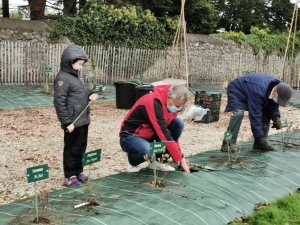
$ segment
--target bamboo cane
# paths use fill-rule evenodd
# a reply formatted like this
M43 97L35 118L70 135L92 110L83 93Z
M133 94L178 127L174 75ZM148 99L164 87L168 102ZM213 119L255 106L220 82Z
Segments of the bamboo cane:
M177 65L173 55L171 53L170 55L174 62L176 68L180 77L181 79L182 77L182 76L179 66Z
M282 64L282 70L280 76L281 81L283 78L283 76L285 61L288 49L290 38L293 25L294 21L295 14L297 6L297 4L295 4L295 5L292 18L291 25L289 32L288 39L287 38L287 43L284 56Z
M295 19L294 22L295 22L294 29L294 35L292 47L291 63L290 65L291 71L291 75L289 77L287 82L288 82L289 85L290 83L290 82L293 70L294 54L294 49L296 36L297 20L298 11L298 7L296 7Z

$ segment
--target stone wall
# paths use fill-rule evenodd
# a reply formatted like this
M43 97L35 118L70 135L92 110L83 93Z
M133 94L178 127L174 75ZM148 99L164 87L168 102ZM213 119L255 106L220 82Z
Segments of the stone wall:
M240 76L255 72L260 73L265 73L277 77L294 86L299 86L300 72L300 67L299 54L296 58L294 63L290 63L289 60L277 55L273 55L265 56L265 51L260 51L258 55L253 55L252 47L245 43L239 44L232 41L207 35L189 34L187 35L188 49L188 64L189 68L187 72L184 64L184 60L181 60L180 69L182 74L188 74L191 83L215 83L220 84L225 80L229 81ZM177 69L173 69L173 74L177 75ZM179 50L175 50L175 54L179 52Z
M175 46L169 50L166 57L163 57L155 63L153 67L158 68L162 68L161 64L165 64L167 68L165 74L165 78L174 78L181 77L185 79L188 74L191 81L188 82L197 83L214 83L219 84L226 80L231 80L247 72L256 72L265 73L276 76L280 76L282 59L277 56L271 56L265 57L263 51L254 57L252 48L246 43L239 44L230 40L226 40L221 38L207 35L191 34L187 34L187 48L188 58L186 63L185 58L184 47ZM154 76L150 72L154 69L150 68L144 74L145 78L150 78ZM178 69L180 67L180 73L179 75Z
M192 52L196 51L196 52L208 50L211 50L220 52L220 54L229 53L246 53L253 54L252 48L246 43L240 44L234 42L234 41L222 39L222 38L207 35L193 34L187 34L187 40L189 48L191 55L193 55Z
M50 42L49 35L50 37L50 29L47 23L43 21L39 20L24 20L4 18L0 18L0 41L29 41L35 43L37 42L48 43ZM61 43L67 44L72 43L66 38L63 39L58 41Z
M37 21L23 20L4 18L0 18L0 40L3 41L25 41L42 42L46 42L48 41L49 33L49 28L47 24L45 22L36 20Z

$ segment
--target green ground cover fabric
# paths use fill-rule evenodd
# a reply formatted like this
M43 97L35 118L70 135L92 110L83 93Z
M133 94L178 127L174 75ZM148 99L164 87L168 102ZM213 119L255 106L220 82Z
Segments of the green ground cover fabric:
M45 106L53 106L53 85L49 86L49 91L46 95L42 86L38 85L10 85L8 86L0 86L0 109L10 109L33 108ZM100 94L98 101L103 102L111 101L115 100L115 89L113 85L109 84L107 90L102 94Z
M0 88L0 109L9 109L32 108L44 106L53 106L53 85L49 85L49 93L45 94L42 85L2 85ZM199 91L205 90L208 94L217 93L222 93L223 96L227 96L221 85L203 84L196 84L189 88L191 89L191 95L192 95ZM102 93L97 101L101 102L116 101L116 87L112 84L106 84L106 90ZM300 109L300 91L294 90L292 98L290 104Z
M153 171L147 168L137 173L122 173L93 181L93 199L99 201L100 206L86 206L74 209L75 205L86 201L86 187L68 188L50 193L48 198L47 211L46 217L54 224L119 224L177 224L196 225L207 224L211 225L226 224L237 217L253 214L255 204L269 202L293 192L300 186L300 170L299 166L300 154L300 131L294 131L290 143L285 147L277 140L281 140L281 134L273 135L269 139L274 146L276 151L262 153L252 149L253 141L242 143L240 154L234 152L229 163L228 153L219 151L211 151L196 155L189 158L191 163L217 168L218 172L205 169L194 170L190 175L179 171L165 173L160 171L158 175L159 179L163 177L160 188L151 184L153 177ZM32 198L15 202L0 207L0 218L1 224L30 224L34 217L35 210ZM231 161L236 158L235 163Z
M11 109L30 108L34 108L44 106L53 106L53 85L49 85L49 93L45 94L43 86L39 85L4 85L0 87L0 109ZM112 84L106 84L106 89L99 97L98 102L102 102L115 101L116 99L116 87ZM209 90L208 93L212 93L222 91L221 85L208 85L194 85L191 89L193 92L203 90ZM117 88L123 88L122 87Z

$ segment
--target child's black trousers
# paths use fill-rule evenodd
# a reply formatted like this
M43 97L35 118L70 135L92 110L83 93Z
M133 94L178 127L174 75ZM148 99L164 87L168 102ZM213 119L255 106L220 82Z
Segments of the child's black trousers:
M76 127L71 133L67 132L64 133L64 145L63 160L64 174L66 178L68 178L72 176L78 176L83 171L82 162L83 154L85 153L87 145L88 131L88 125L84 125L86 126Z

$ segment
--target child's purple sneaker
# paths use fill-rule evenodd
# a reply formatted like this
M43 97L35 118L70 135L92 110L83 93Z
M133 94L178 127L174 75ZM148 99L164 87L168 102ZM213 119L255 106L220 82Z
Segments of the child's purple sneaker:
M87 176L82 173L80 173L77 177L79 181L83 183L87 183L89 179L88 176Z
M72 187L81 185L82 183L79 181L78 180L76 176L72 176L69 178L65 178L63 186L64 185L66 187Z

